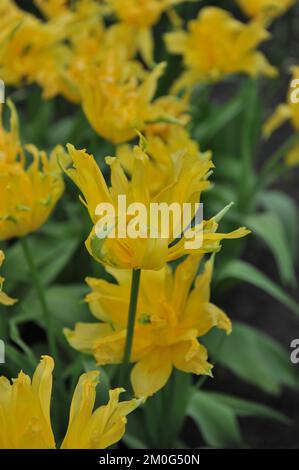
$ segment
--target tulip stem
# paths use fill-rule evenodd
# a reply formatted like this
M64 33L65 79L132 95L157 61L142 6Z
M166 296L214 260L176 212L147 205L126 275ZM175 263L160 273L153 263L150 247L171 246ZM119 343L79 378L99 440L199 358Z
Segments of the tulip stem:
M140 281L141 269L133 269L132 276L131 288L129 310L128 315L127 332L125 344L124 354L122 364L120 368L119 383L120 386L124 386L130 362L133 342L135 323L137 308L138 297Z
M54 334L53 333L51 314L48 307L43 287L40 281L39 274L36 267L27 238L23 236L20 241L33 281L39 300L44 318L46 328L46 332L49 350L51 355L57 363L57 353Z

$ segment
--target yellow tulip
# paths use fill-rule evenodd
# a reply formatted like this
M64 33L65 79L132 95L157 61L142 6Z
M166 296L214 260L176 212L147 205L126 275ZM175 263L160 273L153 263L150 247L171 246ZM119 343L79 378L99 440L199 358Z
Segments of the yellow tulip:
M26 83L37 83L43 90L43 98L48 99L61 94L69 100L76 103L80 103L80 94L79 85L83 80L90 67L101 65L109 55L111 51L115 51L122 59L120 70L129 66L124 62L133 58L136 52L135 38L131 30L120 24L114 24L110 27L105 26L103 18L103 6L96 0L83 0L71 4L61 0L36 0L37 5L45 17L46 21L42 21L35 16L19 8L10 0L3 0L4 4L0 4L0 75L6 84L16 86Z
M99 135L116 144L130 140L136 136L136 129L143 131L147 124L168 117L165 111L165 103L160 100L152 101L156 91L157 83L165 68L165 64L160 64L151 72L147 72L135 63L125 62L119 58L117 51L113 51L99 67L95 66L82 75L81 79L78 83L82 102L82 106L87 118L94 129Z
M196 278L201 256L190 256L181 263L174 274L168 266L159 271L142 271L131 360L135 364L132 370L131 379L135 394L144 397L152 395L166 384L174 367L182 371L197 374L211 375L212 365L207 361L207 349L198 342L198 338L204 335L213 327L221 328L229 334L231 330L231 323L227 316L220 309L210 302L210 285L212 274L212 261L205 264L203 273ZM108 272L116 278L118 284L114 284L102 279L86 279L92 290L86 298L92 313L102 323L77 323L74 330L65 329L65 335L71 346L82 352L93 354L98 364L122 363L130 292L131 272L108 268ZM194 289L190 288L195 280Z
M298 96L299 70L299 66L295 66L291 68L292 74L292 78L290 86L288 92L287 103L279 105L273 114L266 122L263 129L265 137L269 138L272 134L275 131L283 124L289 119L296 133L299 133L299 109ZM299 163L299 145L297 142L285 156L285 161L287 165L292 166L297 166ZM291 85L295 79L298 81L295 88Z
M0 105L0 163L13 163L19 160L24 160L23 150L20 142L19 131L19 125L18 116L15 108L12 102L8 99L8 105L10 109L10 128L8 132L4 128L2 120L2 105Z
M47 221L64 189L64 185L61 173L57 166L57 156L61 156L65 153L61 147L54 149L48 161L45 152L40 152L33 146L31 145L26 147L33 157L33 161L27 169L20 163L9 164L0 162L0 191L1 195L0 204L0 240L7 240L14 237L22 237L36 230Z
M63 15L67 13L68 13L68 1L66 0L33 0L36 5L44 15L47 18L51 18Z
M189 160L190 168L196 161L204 163L204 161L208 162L212 170L211 155L210 151L201 154L197 142L191 139L187 130L178 125L162 124L157 124L146 128L147 152L149 159L146 177L146 185L153 197L173 182L178 163L176 158ZM117 154L123 167L128 174L132 175L134 164L134 155L132 148L128 143L117 147ZM183 157L182 149L184 149L185 157Z
M189 108L190 94L185 94L182 98L174 95L167 95L157 98L155 102L160 111L161 117L165 116L165 119L160 119L152 123L147 123L144 132L146 138L150 138L152 136L158 136L166 140L169 138L169 134L173 131L175 125L180 134L180 129L188 124L190 120Z
M106 0L107 4L110 5L113 11L121 21L131 25L145 27L152 26L158 22L163 12L170 8L172 6L183 2L185 0L128 0L125 2L122 0Z
M218 226L218 217L200 223L197 229L201 228L203 233L202 243L197 250L186 248L186 234L175 244L174 230L169 231L169 237L162 235L160 224L157 228L158 232L155 237L150 237L151 222L147 221L145 237L140 235L133 237L128 236L128 227L132 219L119 203L119 196L125 197L129 204L142 203L149 215L151 203L166 203L168 207L173 203L177 203L183 214L183 203L197 203L203 190L207 189L209 185L208 179L209 173L213 165L208 155L184 153L188 150L183 148L174 161L173 179L168 186L155 195L151 195L147 185L149 166L149 158L141 145L133 148L134 163L131 180L128 179L118 158L109 157L105 160L110 167L111 175L111 188L109 189L100 170L93 157L84 150L76 150L72 145L68 145L68 150L73 163L73 168L65 170L79 188L84 197L84 204L87 208L93 224L92 230L86 242L89 253L99 262L109 266L128 269L147 269L158 270L165 266L166 262L176 259L190 252L204 253L218 251L220 247L221 240L243 237L249 233L246 229L242 228L227 234L216 233ZM96 232L97 224L100 218L96 213L96 209L100 203L108 203L124 222L126 233L122 236L108 237L98 238Z
M283 14L293 5L295 4L296 0L243 0L236 0L240 7L244 12L244 13L250 17L274 18Z
M48 160L46 153L37 149L34 145L28 145L23 148L20 142L18 128L18 119L16 111L12 103L8 102L11 111L10 130L6 132L0 120L0 191L1 195L0 202L0 240L7 240L14 237L22 237L36 230L46 221L53 210L64 189L63 179L57 161L58 157L66 163L67 156L62 147L58 146L51 153ZM25 158L24 148L27 152L29 159Z
M52 372L55 364L51 357L43 356L40 363L36 369L32 379L21 371L18 376L12 383L4 377L0 377L0 449L55 449L55 442L50 417L50 406L52 386ZM99 374L96 370L81 375L74 393L71 405L68 429L61 446L62 449L101 449L112 445L121 439L125 431L126 415L133 411L139 404L138 399L119 403L119 394L124 390L120 389L111 390L109 403L93 411L96 395L96 389Z
M53 23L44 23L34 16L20 9L11 1L4 0L5 4L0 4L0 30L4 29L4 32L0 33L0 75L6 84L10 84L16 86L24 82L30 83L35 82L39 84L44 90L46 96L52 96L63 84L60 75L60 68L62 68L67 56L67 49L63 44L64 33L62 29Z
M171 7L184 1L184 0L111 0L106 0L107 4L111 7L112 11L123 24L131 34L131 39L136 45L146 63L151 65L153 62L153 56L154 42L151 27L158 22L163 12L168 11Z
M78 42L78 30L83 43L83 35L92 34L97 30L94 25L101 27L101 22L94 13L97 3L93 2L94 7L86 10L86 6L91 7L92 3L79 2L76 10L66 9L65 2L46 2L40 1L39 5L45 15L49 14L52 18L45 22L19 8L11 0L2 0L6 3L0 5L0 75L6 84L17 86L24 83L31 83L35 82L43 88L43 98L51 98L58 94L62 94L68 99L75 102L79 101L78 91L73 75L73 71L84 58L81 48L78 52L71 39L75 37ZM97 42L97 49L100 49L101 42Z
M18 301L17 300L10 297L2 290L4 282L5 282L5 278L4 278L0 276L0 304L7 306L10 306L16 303ZM1 249L0 251L0 269L5 259L5 257L4 253Z
M248 24L244 24L237 20L228 12L216 7L207 7L201 9L197 18L189 22L187 32L182 30L166 34L166 44L171 53L182 55L184 64L187 69L175 83L174 90L191 86L201 80L207 80L218 81L230 74L237 73L243 73L255 76L261 74L272 76L276 74L276 69L269 64L265 56L255 48L270 36L259 22L252 22Z

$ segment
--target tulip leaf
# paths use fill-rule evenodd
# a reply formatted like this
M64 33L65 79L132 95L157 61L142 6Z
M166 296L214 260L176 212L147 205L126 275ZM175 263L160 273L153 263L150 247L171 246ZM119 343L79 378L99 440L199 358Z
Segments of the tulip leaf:
M223 268L218 271L217 278L217 282L221 282L227 279L234 279L250 283L260 288L285 305L295 313L299 315L299 306L295 300L284 291L281 287L252 265L242 260L234 260L227 263Z
M213 396L215 400L231 408L235 413L238 417L249 416L255 417L266 418L271 419L282 423L288 425L290 425L292 421L287 417L283 414L277 411L266 405L237 397L216 392L209 392L210 396Z
M164 388L147 400L146 405L143 410L146 427L150 439L151 447L155 448L158 446L165 448L171 448L178 437L184 422L186 413L192 390L191 385L191 375L177 370L174 370L170 379ZM161 429L161 423L162 419L164 423L163 429Z
M30 247L34 257L35 263L37 267L41 281L46 285L53 281L60 273L72 257L80 241L79 237L65 238L62 233L61 239L45 236L32 236L28 241ZM20 243L16 243L10 248L6 250L6 255L5 272L9 273L7 286L9 292L20 282L32 285L30 273Z
M222 403L216 399L207 392L200 391L196 391L193 395L187 411L188 415L194 420L202 434L203 439L209 446L219 448L231 447L236 448L240 448L244 446L242 439L241 433L236 416L230 407Z
M263 240L272 252L276 260L282 281L294 284L296 280L294 270L292 253L289 249L289 242L283 224L281 217L273 212L265 212L265 213L250 215L245 219L244 224L249 228Z
M282 414L265 405L242 399L241 398L210 391L195 390L189 405L188 414L195 422L201 432L202 436L207 444L214 447L243 447L242 439L237 417L251 416L276 420L284 424L290 424L290 420Z
M126 432L123 438L124 441L129 448L140 449L145 449L150 448L149 442L148 438L146 434L147 429L145 428L144 423L143 417L141 409L137 409L132 413L128 417L128 422L126 426Z
M206 336L202 342L206 345L213 360L224 366L241 379L257 387L270 394L277 395L281 392L283 386L288 386L292 388L298 388L299 384L299 375L296 368L291 364L289 356L286 350L276 341L266 334L256 329L242 323L234 322L232 334L223 341L220 352L219 349L219 331L213 331Z
M11 372L12 370L11 362L17 366L15 370L16 375L21 370L31 374L35 368L34 366L33 368L31 361L21 352L14 347L9 344L5 344L5 354L6 360L9 359L10 367L9 365Z
M220 108L217 108L213 114L209 117L202 123L195 128L194 133L194 138L199 141L208 141L216 135L231 121L237 116L241 113L243 105L242 102L241 95L238 95L236 98L230 101L226 104Z
M298 249L299 221L299 214L297 206L294 200L289 196L281 191L275 190L261 192L259 197L259 201L263 206L266 209L277 215L281 221L288 241L288 247L291 251L293 258L297 255Z
M88 306L83 301L84 297L88 290L88 287L84 284L69 284L67 285L55 285L48 287L45 293L47 303L57 329L61 331L63 327L73 327L77 321L94 321L93 317L89 314ZM32 315L32 318L37 319L42 323L43 323L42 313L40 303L33 290L30 293L22 303L22 311Z

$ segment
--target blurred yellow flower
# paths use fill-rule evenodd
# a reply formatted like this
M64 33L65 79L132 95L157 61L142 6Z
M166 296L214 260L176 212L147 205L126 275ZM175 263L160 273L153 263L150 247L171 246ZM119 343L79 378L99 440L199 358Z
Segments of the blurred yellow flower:
M146 151L149 157L149 160L147 165L146 180L145 184L149 189L151 196L155 196L174 181L179 162L185 160L185 165L190 168L197 163L202 164L206 161L212 170L211 157L211 153L207 152L201 154L197 142L191 139L187 130L178 125L160 124L146 127L146 136L147 146ZM129 175L132 175L134 164L134 156L131 145L125 144L117 147L117 156L120 160L122 166Z
M8 105L10 109L10 127L8 131L4 129L2 121L2 109L0 109L0 233L0 240L7 240L11 238L24 236L36 230L46 221L53 210L64 189L64 185L61 170L58 164L57 157L67 165L68 156L62 147L58 146L53 150L48 158L45 152L39 150L33 145L22 146L20 141L19 132L18 115L12 102L8 99Z
M190 256L179 265L174 274L168 266L159 271L142 271L131 360L135 365L130 376L134 391L137 396L147 397L155 393L166 384L174 367L182 371L197 374L211 375L212 366L207 360L207 349L198 342L198 338L204 335L213 327L221 328L229 334L231 330L231 323L227 316L220 309L210 302L210 286L212 274L212 261L205 264L203 273L196 278L201 256ZM109 268L108 272L116 278L119 284L114 284L102 279L86 279L92 290L86 298L92 313L101 323L77 323L74 330L65 329L65 334L71 346L82 352L92 354L100 365L122 362L126 334L127 316L129 302L131 274L129 271L121 271ZM191 288L195 279L194 289Z
M273 132L279 128L283 124L287 121L290 120L293 127L296 133L299 133L299 96L298 92L299 80L299 66L295 66L291 68L292 74L292 78L288 92L287 103L279 105L273 114L266 122L263 129L265 137L269 138ZM293 148L286 154L285 159L286 163L291 166L299 165L299 142L293 146ZM291 85L295 80L297 84L295 88ZM293 99L293 94L296 94L295 99Z
M12 102L8 99L7 103L10 109L10 127L9 131L6 131L3 125L2 118L2 105L0 105L0 163L13 163L19 160L24 158L23 151L20 141L19 134L19 125L18 116L15 107Z
M188 150L184 148L174 163L173 179L169 185L152 197L148 185L149 158L142 145L133 147L134 162L131 180L128 179L118 158L107 157L106 162L110 167L111 175L111 188L109 189L102 174L93 157L84 150L76 150L72 145L68 145L68 150L74 167L65 170L83 194L84 198L83 203L87 208L91 219L94 225L86 243L88 251L97 261L109 266L121 268L160 270L169 261L176 259L190 252L204 253L218 251L220 247L221 240L243 237L249 233L246 229L242 228L228 234L216 233L218 226L218 221L217 217L201 222L194 230L201 229L203 236L200 248L190 250L185 247L186 239L184 234L177 243L173 231L169 230L169 238L162 234L161 222L157 228L157 233L155 237L150 237L151 222L147 220L147 226L142 228L146 231L146 236L129 237L127 232L127 228L133 218L119 202L119 196L126 198L128 205L133 203L142 204L149 215L151 203L164 203L168 206L175 202L181 209L181 217L183 213L183 203L198 203L202 191L209 187L208 176L213 165L208 154L192 154L184 153ZM114 237L97 238L96 229L100 216L96 214L96 208L101 203L107 203L114 209L116 214L120 211L124 221L126 234L120 238L117 233Z
M182 55L184 64L187 69L175 83L174 90L191 86L201 80L210 80L217 81L232 73L244 73L254 76L261 74L272 76L276 74L276 69L270 65L265 56L256 49L259 44L268 38L269 34L260 23L253 21L248 24L244 24L237 20L228 12L216 7L207 7L200 10L198 17L188 23L188 32L182 30L166 34L166 44L171 53Z
M10 297L2 290L4 282L5 282L5 278L4 278L0 276L0 304L7 306L9 306L14 305L17 301L17 300ZM4 253L1 249L0 251L0 269L5 259L5 257Z
M74 72L92 58L94 60L96 56L102 49L103 26L100 15L101 10L98 2L91 0L83 0L77 3L71 8L66 2L54 0L46 2L42 0L36 2L48 21L42 21L35 16L19 8L11 0L2 0L6 3L0 5L0 77L8 84L16 86L25 83L36 83L43 88L43 97L47 99L59 94L63 95L68 99L75 102L80 102Z
M143 58L147 64L153 64L153 56L154 42L151 27L157 23L163 13L175 5L183 2L185 0L106 0L106 3L111 7L112 11L127 29L131 34L131 41L135 43Z
M49 160L44 152L40 152L32 145L28 145L26 148L33 158L32 162L26 169L24 164L18 163L11 164L0 162L0 191L1 195L0 204L0 240L7 240L14 237L22 237L36 230L45 223L53 210L64 189L64 185L62 175L57 163L57 157L63 158L64 151L61 147L57 147L51 152Z
M60 79L58 72L59 66L64 63L67 52L67 48L60 42L64 35L62 29L53 23L44 23L34 16L21 10L11 1L4 0L4 4L0 4L0 30L4 29L4 33L0 33L0 75L6 84L17 85L24 82L30 83L35 82L39 84L44 90L45 96L53 94L53 89L57 90Z
M115 143L121 143L136 137L136 129L142 131L147 124L167 117L163 103L159 100L153 101L157 86L158 79L162 75L165 64L159 64L152 72L146 72L139 64L121 61L113 51L99 67L94 66L84 73L78 83L84 112L91 125L100 136Z
M82 0L70 3L62 0L53 0L49 1L39 0L35 2L45 17L45 21L19 8L12 0L2 0L6 3L0 7L0 75L6 84L16 86L23 84L37 83L43 90L43 98L48 99L60 94L76 104L82 100L88 117L93 125L95 118L90 119L91 112L84 93L94 98L96 88L100 104L105 105L108 98L107 87L111 96L112 109L116 112L120 108L116 122L120 121L120 128L128 119L130 127L135 119L132 113L137 113L137 125L141 114L141 106L144 108L144 114L148 114L149 102L142 96L161 73L162 65L151 74L145 71L141 65L132 61L140 44L147 50L148 38L151 42L151 30L137 29L122 21L106 26L104 21L105 5L95 0ZM98 125L104 137L111 135L110 125ZM100 110L109 122L109 112ZM125 100L130 104L127 112L124 105ZM156 5L162 6L161 2Z
M240 7L244 12L244 13L250 17L256 17L273 18L281 15L285 13L291 6L295 4L296 0L236 0Z
M294 145L290 151L286 154L285 159L286 164L291 167L299 165L299 143L298 143Z
M55 364L51 357L43 356L40 363L36 369L32 379L21 371L18 376L12 383L4 377L0 377L0 449L55 449L55 442L50 417L50 406L52 387L52 372ZM119 441L124 434L126 421L126 416L138 406L139 402L135 400L119 403L119 395L123 389L110 390L109 403L93 411L96 395L96 389L99 374L96 370L81 375L74 393L71 405L68 429L61 446L62 449L103 449Z
M189 108L190 94L188 93L181 97L173 95L167 95L157 98L155 102L157 107L160 109L161 116L165 116L165 118L159 119L155 122L147 124L144 130L144 133L147 138L150 136L159 136L162 138L167 139L170 132L172 132L176 123L178 132L180 132L179 128L188 124L190 120Z
M125 2L122 0L105 0L111 6L113 11L121 21L131 25L143 27L148 27L152 26L158 22L163 12L172 6L183 2L185 0L126 0Z
M33 0L36 5L44 15L47 18L51 18L63 15L67 13L68 13L69 9L68 8L68 0Z

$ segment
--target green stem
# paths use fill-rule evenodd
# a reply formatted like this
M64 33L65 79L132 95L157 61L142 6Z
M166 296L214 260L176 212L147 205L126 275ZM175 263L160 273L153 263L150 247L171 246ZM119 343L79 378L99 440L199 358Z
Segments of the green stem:
M129 311L128 315L127 332L123 359L121 367L120 366L119 385L121 386L125 385L125 381L127 376L128 369L130 362L133 342L135 323L138 297L140 281L141 269L137 269L132 272L131 292L130 297Z
M46 299L44 289L40 281L39 274L36 267L27 238L25 237L19 239L29 268L31 273L32 278L39 300L44 318L45 323L46 327L46 332L49 349L50 354L55 360L56 363L58 358L57 352L54 333L52 324L52 320L50 311L49 311Z
M246 109L244 112L243 117L241 141L241 154L242 162L238 200L237 209L238 207L239 212L243 213L248 211L248 203L250 200L250 192L251 192L254 179L253 158L256 140L255 136L256 116L256 108L258 100L258 83L256 79L249 78L245 91L244 100L246 105Z

